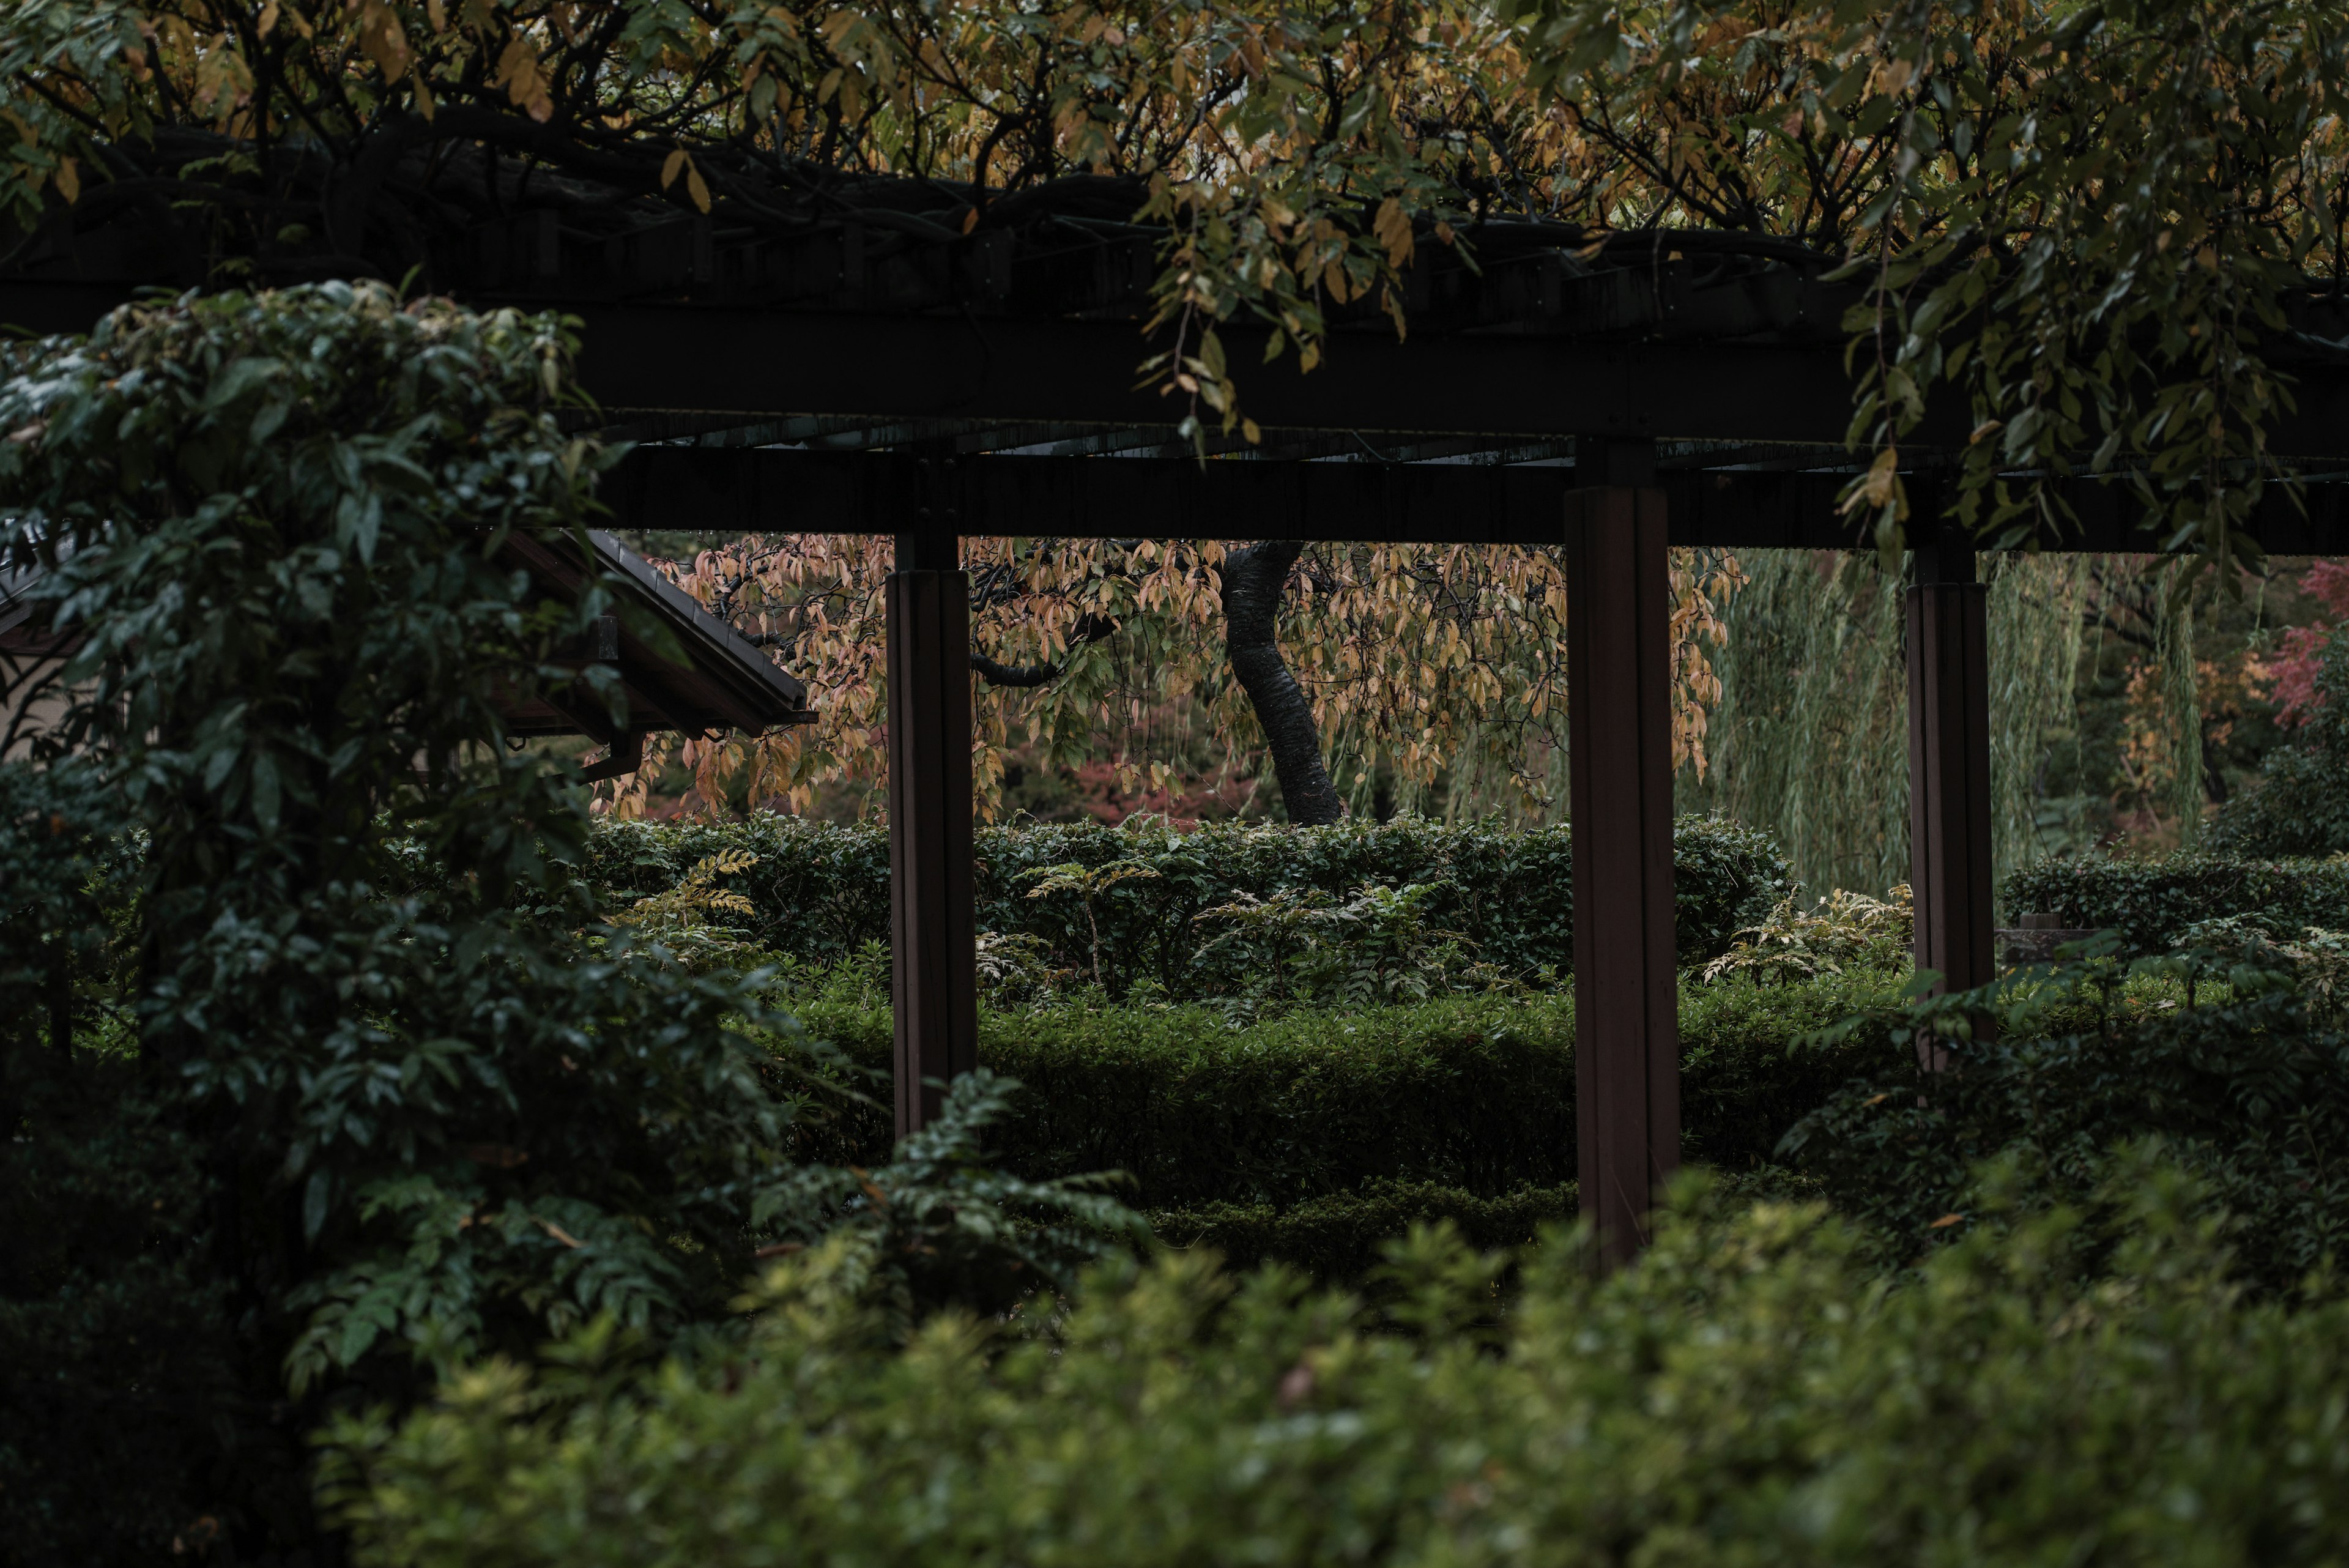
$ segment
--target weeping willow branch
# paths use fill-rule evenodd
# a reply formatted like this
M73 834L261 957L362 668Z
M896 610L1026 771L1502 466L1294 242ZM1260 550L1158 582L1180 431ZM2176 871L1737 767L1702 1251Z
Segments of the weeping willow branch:
M2007 555L1991 556L1986 618L1990 660L1994 876L2002 883L2007 873L2050 852L2038 820L2050 742L2058 732L2076 730L2076 676L2096 558L2072 555Z
M1882 889L1909 880L1908 720L1901 576L1878 570L1874 558L1764 551L1745 556L1750 583L1726 608L1727 645L1715 657L1723 694L1711 720L1718 771L1710 790L1692 790L1698 803L1777 835L1800 879L1814 888ZM2036 816L2050 737L2073 726L2083 615L2095 569L2091 557L2014 555L1992 559L1988 591L1994 866L1999 875L2044 854Z
M2200 836L2205 784L2200 710L2196 658L2191 578L2185 578L2185 563L2171 563L2160 569L2163 590L2158 594L2157 632L2163 716L2170 754L2171 806L2178 819L2180 849L2195 847Z
M1716 768L1710 804L1723 814L1775 834L1802 881L1816 888L1883 889L1908 879L1906 689L1899 578L1878 570L1873 558L1771 550L1746 556L1747 587L1727 604L1727 643L1713 658L1723 690L1710 723Z

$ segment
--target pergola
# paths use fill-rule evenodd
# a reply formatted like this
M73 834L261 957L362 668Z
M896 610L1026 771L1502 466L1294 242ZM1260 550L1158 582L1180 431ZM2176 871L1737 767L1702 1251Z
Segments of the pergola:
M887 591L895 1079L901 1132L936 1114L939 1083L977 1065L968 586L957 550L960 536L1195 537L1564 545L1568 567L1578 1164L1583 1209L1617 1254L1639 1245L1650 1197L1680 1148L1666 548L1852 548L1862 543L1835 504L1851 472L1845 286L1823 281L1826 260L1756 236L1664 234L1599 248L1560 225L1493 223L1470 233L1480 270L1433 254L1413 273L1409 340L1367 309L1340 326L1318 370L1260 361L1263 334L1239 324L1220 328L1263 443L1211 439L1205 462L1174 433L1169 400L1135 383L1157 236L1127 223L1066 214L966 235L916 213L866 209L787 237L716 230L707 217L651 222L620 237L580 236L550 207L481 226L438 255L427 285L473 302L564 308L584 322L583 379L616 434L640 441L603 493L624 525L888 534L897 553ZM1908 452L1917 581L1907 592L1915 961L1961 990L1994 974L1984 597L1971 542L1935 516L1937 456L1965 441L1963 410L1937 406ZM2348 487L2321 481L2349 452L2349 359L2315 308L2271 359L2296 378L2297 411L2268 441L2313 482L2266 502L2253 530L2271 552L2334 554L2349 549ZM128 206L99 228L32 244L0 281L0 321L42 330L80 330L136 285L174 281ZM2050 548L2156 552L2124 484L2075 480L2064 487L2083 525Z

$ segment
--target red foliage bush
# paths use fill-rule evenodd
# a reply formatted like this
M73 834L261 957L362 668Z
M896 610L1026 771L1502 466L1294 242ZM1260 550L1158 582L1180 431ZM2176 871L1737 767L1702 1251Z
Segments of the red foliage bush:
M2278 654L2270 665L2274 680L2273 695L2279 705L2277 723L2284 728L2305 724L2321 700L2315 683L2321 658L2335 628L2322 622L2306 627L2288 628L2282 633ZM2335 618L2349 618L2349 563L2320 559L2298 580L2300 588L2315 598Z

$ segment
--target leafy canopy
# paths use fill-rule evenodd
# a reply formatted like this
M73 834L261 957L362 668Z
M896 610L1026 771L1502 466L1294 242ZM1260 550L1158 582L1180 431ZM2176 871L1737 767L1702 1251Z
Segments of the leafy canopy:
M2268 439L2293 404L2286 353L2316 351L2295 325L2341 269L2343 15L2324 3L2216 7L2183 0L1904 0L1904 4L1423 0L1327 11L1284 0L1192 0L1181 5L736 5L728 0L423 2L20 5L0 27L11 214L28 232L74 205L177 202L189 265L379 270L444 213L402 160L489 147L621 204L713 213L725 223L780 234L815 213L854 213L911 235L947 240L1097 200L1158 244L1156 374L1227 431L1243 421L1240 380L1214 329L1235 317L1266 322L1308 367L1330 351L1331 327L1366 310L1407 327L1405 274L1433 246L1477 248L1477 224L1537 219L1592 264L1734 252L1803 268L1844 265L1868 293L1854 314L1855 438L1876 453L1849 501L1894 545L1909 504L1899 452L1937 394L1970 412L1962 514L1987 530L2052 528L2064 507L2038 476L2120 472L2178 539L2214 561L2250 553L2235 528L2282 470Z

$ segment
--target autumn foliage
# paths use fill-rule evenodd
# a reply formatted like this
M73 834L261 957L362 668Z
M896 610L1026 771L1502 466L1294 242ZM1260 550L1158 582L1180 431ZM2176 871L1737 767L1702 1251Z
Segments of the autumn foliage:
M1566 594L1562 550L1516 546L1325 545L1309 547L1291 576L1281 628L1282 654L1309 695L1333 769L1381 767L1424 791L1449 767L1479 767L1529 809L1547 800L1549 757L1566 742ZM983 811L1000 810L1009 753L1073 768L1109 759L1123 794L1163 795L1201 781L1179 779L1157 742L1169 698L1195 701L1227 776L1247 767L1262 741L1251 708L1224 659L1220 542L965 538L976 653L1036 684L1009 685L976 677L976 774ZM738 794L804 811L827 785L877 790L886 762L884 580L893 563L887 537L789 534L744 539L667 567L702 602L768 646L817 695L818 724L765 737L683 741L677 753L706 801ZM1722 642L1721 606L1744 579L1734 557L1686 550L1672 553L1673 760L1704 769L1707 707L1720 691L1706 649ZM612 810L640 815L659 768L651 764L617 786Z
M2278 705L2277 723L2284 727L2305 726L2323 700L2316 686L2323 654L2340 618L2349 618L2349 563L2318 559L2299 580L2299 588L2318 601L2335 621L2287 628L2281 636L2277 655L2268 664L2273 679L2273 696Z

